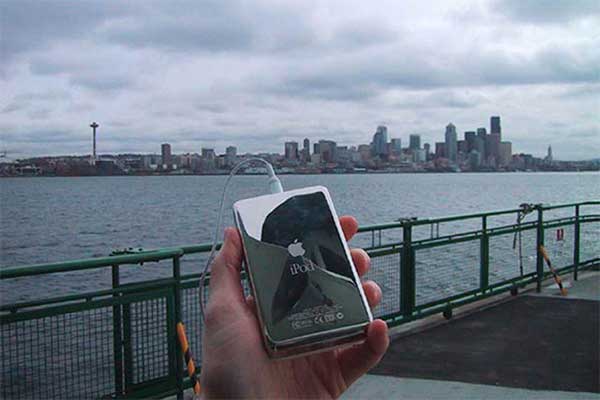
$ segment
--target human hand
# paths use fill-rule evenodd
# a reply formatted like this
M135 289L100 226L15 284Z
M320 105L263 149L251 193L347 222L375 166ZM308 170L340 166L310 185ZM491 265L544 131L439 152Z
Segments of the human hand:
M226 228L223 246L211 266L210 297L207 307L203 343L201 383L204 398L337 398L355 381L378 363L387 349L389 342L387 326L383 320L375 320L368 327L366 340L358 345L290 359L278 360L269 358L263 344L255 308L252 298L245 299L240 281L240 271L242 259L242 245L239 233L235 228ZM351 249L351 255L360 277L369 270L370 258L363 249ZM371 308L380 302L382 294L378 285L372 281L365 281L362 286ZM354 217L340 217L340 223L347 241L357 232L358 225Z

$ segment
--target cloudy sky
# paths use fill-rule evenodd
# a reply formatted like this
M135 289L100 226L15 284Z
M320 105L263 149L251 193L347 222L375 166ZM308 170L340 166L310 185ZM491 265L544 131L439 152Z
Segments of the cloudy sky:
M453 122L460 133L489 125L490 115L502 116L503 139L513 141L513 151L543 155L550 143L558 159L586 159L600 156L600 2L596 0L387 1L162 1L0 1L0 93L0 151L6 150L12 158L35 155L87 154L91 147L90 121L100 122L98 150L102 153L135 152L160 152L160 143L171 142L174 153L199 152L201 147L214 147L221 153L228 144L237 144L239 152L283 151L283 141L326 138L350 145L368 143L378 124L386 124L391 137L401 137L406 144L410 133L421 134L424 142L442 141L445 124Z

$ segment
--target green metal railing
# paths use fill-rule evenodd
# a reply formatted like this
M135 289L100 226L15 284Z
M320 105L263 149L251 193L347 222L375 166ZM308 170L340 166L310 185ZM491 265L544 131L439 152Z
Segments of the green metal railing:
M1 398L96 398L181 396L183 389L189 386L176 336L176 322L184 321L192 350L201 366L201 320L199 310L199 274L182 274L182 266L191 258L207 255L211 245L196 245L150 251L124 252L108 257L0 269L0 278L6 287L34 276L50 277L80 272L74 279L84 279L92 270L110 270L110 286L100 290L72 293L0 305ZM377 281L383 290L382 304L374 310L376 315L395 325L437 313L450 317L453 308L507 291L514 293L522 286L533 283L540 289L544 278L548 275L538 250L541 243L545 246L560 274L572 273L575 280L581 269L600 263L600 200L554 206L533 205L531 216L515 223L523 208L431 219L405 219L392 223L361 227L352 244L365 247L372 258L372 267L366 278ZM165 261L169 261L170 276L133 282L122 282L122 268L130 266ZM520 235L521 254L514 247L516 235ZM556 230L564 231L564 241L554 234Z

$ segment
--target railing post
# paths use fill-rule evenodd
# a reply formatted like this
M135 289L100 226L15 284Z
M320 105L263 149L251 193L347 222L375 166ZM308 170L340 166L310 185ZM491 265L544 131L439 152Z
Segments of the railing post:
M124 394L123 387L123 358L122 321L122 312L120 303L113 305L113 347L114 357L115 391L118 398ZM117 289L120 284L119 265L112 265L112 288ZM113 298L118 299L121 295L117 292L113 293Z
M488 288L489 284L489 237L487 233L487 216L482 216L482 234L480 244L480 288L483 293Z
M133 356L131 324L131 303L124 303L122 306L123 336L124 374L124 387L125 395L129 394L130 391L133 384Z
M574 237L574 257L573 261L574 265L574 269L573 278L575 281L578 280L578 270L580 259L580 223L579 219L580 213L580 205L575 205L575 214Z
M182 322L182 312L181 289L181 279L180 260L180 256L177 256L173 258L173 276L175 280L174 287L174 315L173 322L174 324L172 332L176 333L172 339L176 342L175 351L175 364L174 362L177 384L178 388L177 397L178 400L183 400L183 378L184 374L183 367L183 356L181 347L178 341L176 326L177 322Z
M412 245L412 225L410 221L404 221L403 226L403 243L400 274L401 286L401 303L400 307L402 315L406 317L411 316L415 305L415 254Z
M541 291L542 283L544 274L543 271L544 262L540 247L544 245L544 237L543 214L543 208L541 204L539 204L536 206L538 214L537 223L536 246L536 268L537 280L536 291L539 292Z

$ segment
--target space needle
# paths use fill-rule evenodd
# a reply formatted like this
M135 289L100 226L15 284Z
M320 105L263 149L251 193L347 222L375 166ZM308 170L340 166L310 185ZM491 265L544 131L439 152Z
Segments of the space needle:
M93 131L93 144L92 155L90 161L91 166L96 164L97 157L96 154L96 129L100 126L96 122L92 122L90 125Z

